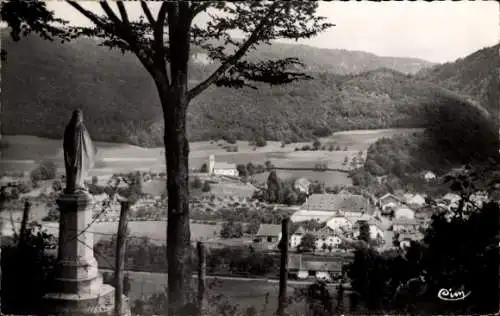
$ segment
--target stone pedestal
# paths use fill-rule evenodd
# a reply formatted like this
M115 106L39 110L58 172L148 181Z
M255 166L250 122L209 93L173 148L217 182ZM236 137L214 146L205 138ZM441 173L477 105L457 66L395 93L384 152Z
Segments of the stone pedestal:
M49 293L44 296L43 308L46 314L61 315L111 315L114 307L114 288L103 283L93 251L93 236L91 224L92 220L92 197L83 191L72 194L62 194L57 201L60 212L59 243L58 258L54 281ZM122 315L129 315L128 300L124 300L125 311Z

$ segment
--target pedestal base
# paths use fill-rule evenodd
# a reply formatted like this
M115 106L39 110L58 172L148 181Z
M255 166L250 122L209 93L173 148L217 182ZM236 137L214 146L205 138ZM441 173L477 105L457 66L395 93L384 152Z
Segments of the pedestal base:
M111 286L103 283L97 292L90 294L76 294L54 293L50 293L44 296L43 307L43 315L72 316L89 316L93 315L104 316L114 316L114 301L115 289ZM130 306L127 298L124 296L121 316L131 316Z

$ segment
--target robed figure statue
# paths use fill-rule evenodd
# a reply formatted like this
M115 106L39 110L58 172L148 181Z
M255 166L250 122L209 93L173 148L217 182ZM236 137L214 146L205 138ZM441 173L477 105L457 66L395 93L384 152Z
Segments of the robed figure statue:
M63 146L66 175L66 187L65 192L70 194L80 190L86 190L84 181L93 166L96 149L93 144L89 134L83 122L83 115L81 110L75 110L71 119L64 132Z

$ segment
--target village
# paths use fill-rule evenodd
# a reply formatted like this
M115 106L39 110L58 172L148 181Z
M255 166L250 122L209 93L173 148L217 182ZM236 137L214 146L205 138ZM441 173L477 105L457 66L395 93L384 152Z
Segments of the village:
M351 193L345 188L336 193L315 193L311 191L312 183L308 179L298 178L293 182L294 189L305 196L305 202L295 205L272 204L256 199L259 193L266 190L266 185L243 183L235 164L217 161L212 153L200 170L193 170L192 176L199 182L196 186L207 187L218 184L241 185L254 191L252 195L242 196L224 195L224 191L212 192L208 189L202 190L202 194L191 198L190 203L193 212L191 218L192 225L197 225L192 237L193 244L202 240L208 247L216 248L249 246L270 253L279 253L282 231L280 219L288 216L291 223L289 243L290 250L289 267L290 277L301 280L323 280L329 282L345 281L344 265L351 261L363 224L367 227L371 244L380 251L391 249L405 249L413 241L421 241L434 213L439 212L451 213L458 205L461 198L458 194L448 193L436 200L432 207L426 195L404 192L386 193L380 196L366 196ZM93 226L109 224L108 228L95 233L95 242L115 234L121 208L119 190L128 190L127 174L89 176L87 183L93 198ZM165 185L166 176L162 173L146 172L130 172L128 179L135 177L140 181L141 194L130 208L129 222L142 222L145 228L151 223L167 221ZM40 211L32 213L33 219L39 219L56 237L59 218L59 211L54 201L62 180L45 181L45 191L43 185L37 184L38 188L17 195L18 208L27 200L41 206ZM224 213L217 212L222 210L237 217L250 209L262 215L257 224L245 222L245 217L238 220L224 218ZM21 177L3 176L0 181L5 186L29 186L29 176ZM132 232L132 236L155 238L151 227ZM429 171L422 174L426 181L437 181L435 174ZM486 195L478 193L473 198L479 203L488 199ZM274 214L277 220L264 220L265 214ZM6 219L4 219L4 236L10 234L5 232ZM17 222L21 219L18 211Z

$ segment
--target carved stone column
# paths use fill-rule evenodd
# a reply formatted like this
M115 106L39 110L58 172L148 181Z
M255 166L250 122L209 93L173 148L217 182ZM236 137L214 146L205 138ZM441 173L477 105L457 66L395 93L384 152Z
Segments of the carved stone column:
M93 253L93 233L89 232L92 220L92 198L86 191L78 191L72 194L63 193L57 200L60 212L59 243L57 264L55 270L55 275L50 293L44 296L44 309L47 314L64 315L112 315L114 300L114 287L102 283L102 276L98 270L98 265ZM128 304L124 304L125 308L123 315L130 315Z

